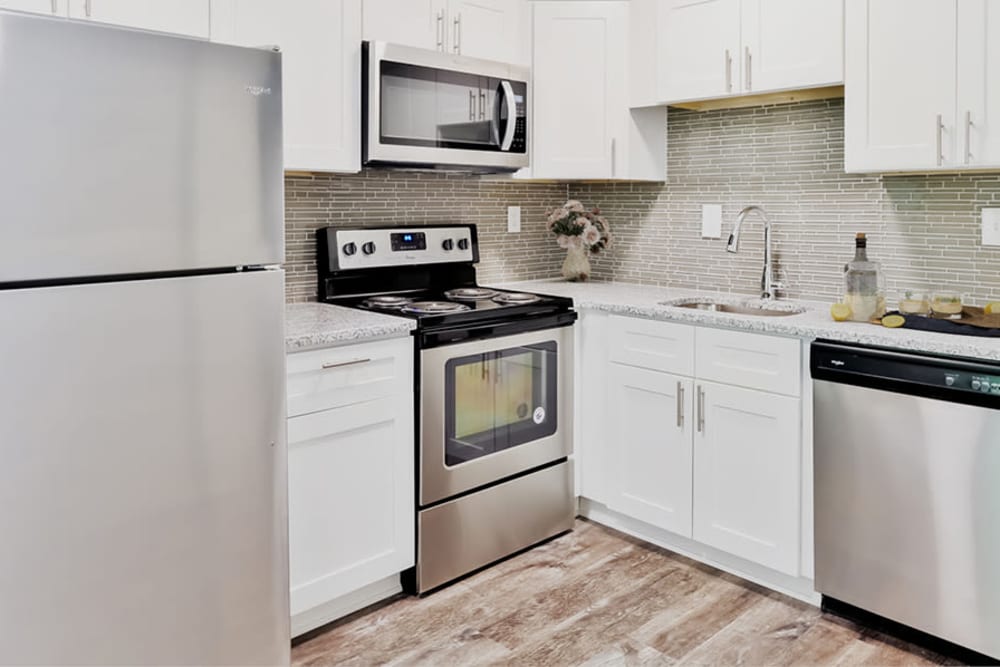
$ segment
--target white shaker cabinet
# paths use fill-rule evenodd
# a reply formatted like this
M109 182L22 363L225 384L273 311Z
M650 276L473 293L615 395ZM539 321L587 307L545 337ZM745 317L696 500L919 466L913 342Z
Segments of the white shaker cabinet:
M640 23L633 26L633 33L643 46L633 54L633 61L646 78L650 78L639 61L655 53L655 101L670 103L695 101L839 85L844 79L843 54L843 0L635 0L640 11L656 22L655 33ZM646 104L649 97L633 88L632 98Z
M612 487L615 491L607 503L611 509L685 537L692 536L692 425L693 380L659 372L612 363L609 375L608 398L609 430L617 444L610 473L615 478Z
M288 355L288 479L290 591L293 637L375 601L369 597L356 600L351 597L394 576L394 586L382 594L399 592L397 573L414 565L415 494L412 339L406 338L298 353Z
M660 0L657 32L658 96L661 100L672 101L713 98L733 94L741 89L740 68L740 0Z
M787 574L799 574L800 496L800 400L795 398L700 380L695 388L694 489L694 539L703 543Z
M627 3L618 1L571 1L550 0L534 3L532 173L533 178L604 179L616 177L621 166L619 161L625 146L625 128Z
M356 172L360 170L361 140L361 0L296 0L293 4L271 0L213 0L212 29L213 40L252 47L277 46L282 51L283 71L284 160L286 170L326 172Z
M958 103L957 107L958 143L957 163L960 167L981 168L1000 168L1000 0L962 0L958 3L958 60L957 79Z
M210 0L69 0L69 14L73 18L203 38L210 37L210 26L211 4Z
M843 29L844 7L842 0L742 0L741 15L742 50L740 54L742 91L747 94L762 91L772 91L840 84L844 78L844 33Z
M447 0L363 0L362 6L363 18L363 38L369 41L380 41L433 50L444 51L447 47Z
M0 9L61 16L67 15L67 0L0 0Z
M926 170L956 167L959 129L956 120L957 20L958 0L847 0L846 14L845 103L845 167L848 172Z
M526 18L528 10L526 0L363 0L364 39L372 41L384 41L460 55L512 63L527 63L530 58L526 48L528 41Z

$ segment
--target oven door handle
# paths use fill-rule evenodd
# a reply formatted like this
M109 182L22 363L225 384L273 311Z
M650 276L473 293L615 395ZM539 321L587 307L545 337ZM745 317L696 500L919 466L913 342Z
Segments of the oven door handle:
M448 345L495 338L571 326L578 317L576 311L567 311L547 316L528 319L496 321L470 326L466 325L447 328L433 328L419 332L419 344L421 349L428 349Z

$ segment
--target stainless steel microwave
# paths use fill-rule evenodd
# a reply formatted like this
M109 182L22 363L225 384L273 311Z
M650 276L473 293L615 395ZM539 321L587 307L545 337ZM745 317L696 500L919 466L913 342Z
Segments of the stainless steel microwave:
M529 165L529 131L528 114L529 69L525 67L381 42L363 42L363 161L365 165L462 170L489 173L515 171Z

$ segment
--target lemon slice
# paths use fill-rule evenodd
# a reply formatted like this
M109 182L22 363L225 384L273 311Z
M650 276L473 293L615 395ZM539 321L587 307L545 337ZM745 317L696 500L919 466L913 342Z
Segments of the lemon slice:
M831 315L834 320L839 322L849 320L852 314L852 310L849 305L842 303L836 303L831 306L830 311Z
M994 301L987 304L984 309L985 314L1000 314L1000 301Z
M883 326L890 328L898 328L903 326L905 322L905 318L900 315L890 315L883 317L881 321Z

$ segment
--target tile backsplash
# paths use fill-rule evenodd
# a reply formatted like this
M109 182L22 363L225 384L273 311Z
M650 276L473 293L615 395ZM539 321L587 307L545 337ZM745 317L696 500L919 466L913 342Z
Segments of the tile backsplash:
M287 300L314 300L316 292L314 229L326 225L356 226L449 223L477 223L481 242L480 281L486 283L558 276L564 254L545 230L544 210L570 197L600 207L611 223L617 242L611 252L593 261L595 279L750 293L758 292L763 256L763 229L759 218L747 218L738 255L725 252L726 239L738 210L749 204L763 205L772 220L775 252L780 278L787 286L784 297L834 300L840 295L842 266L852 256L854 233L867 232L870 256L883 262L892 302L899 287L911 284L946 287L969 293L976 302L1000 298L1000 249L980 245L980 208L1000 205L1000 173L903 176L850 175L843 172L843 100L827 100L750 108L702 112L670 109L668 124L668 179L666 183L535 183L444 174L374 170L355 175L287 176L286 181ZM701 204L723 205L723 239L701 239ZM506 233L506 206L522 206L522 232Z
M705 112L670 109L668 120L668 179L666 184L570 184L569 196L600 207L611 223L618 243L611 253L594 263L595 278L755 294L759 289L763 252L763 224L753 215L744 223L739 254L726 253L724 246L737 212L747 204L763 205L772 221L775 255L788 297L832 299L839 298L843 265L853 254L853 237L857 231L869 234L869 256L883 263L891 303L898 288L908 285L942 286L970 293L976 302L1000 298L1000 249L980 245L980 210L985 206L1000 206L1000 174L968 174L901 176L850 175L843 172L843 99ZM723 239L701 239L701 204L723 205Z
M481 260L478 269L479 281L485 283L551 277L559 274L563 253L545 230L544 210L566 201L566 184L524 182L457 175L381 170L369 170L357 175L335 175L287 176L285 181L286 213L286 298L288 302L316 300L315 229L325 226L425 225L439 223L475 223L478 227ZM507 234L507 209L509 205L521 206L522 224L521 233Z

